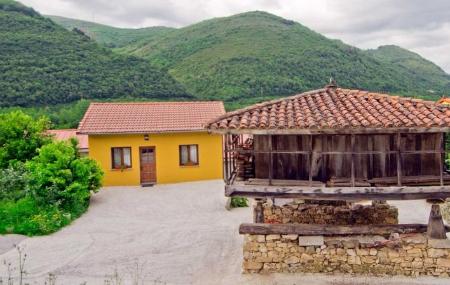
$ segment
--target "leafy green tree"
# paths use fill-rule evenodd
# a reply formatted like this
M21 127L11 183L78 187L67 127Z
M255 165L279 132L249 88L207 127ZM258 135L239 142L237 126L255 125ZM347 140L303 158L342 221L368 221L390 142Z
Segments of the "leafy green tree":
M50 142L50 138L45 133L49 126L49 122L47 118L34 119L30 116L18 111L5 114L0 114L0 169L13 165L18 162L24 162L37 155L37 150L42 146Z
M54 204L59 206L63 209L72 211L76 214L82 213L87 207L91 192L95 192L100 188L103 172L95 161L89 158L80 158L76 147L73 143L67 142L53 142L43 146L39 151L39 155L26 163L27 168L30 176L30 189L33 196L39 204Z

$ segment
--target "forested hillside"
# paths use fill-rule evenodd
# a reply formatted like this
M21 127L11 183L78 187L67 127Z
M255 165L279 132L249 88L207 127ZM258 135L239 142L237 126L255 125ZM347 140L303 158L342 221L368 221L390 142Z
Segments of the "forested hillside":
M45 16L51 19L56 23L64 27L69 30L78 29L99 43L111 48L119 48L128 45L138 43L143 40L148 41L163 36L169 32L175 30L174 28L164 27L153 27L134 29L118 28L91 22L79 20L56 16Z
M386 64L394 64L409 72L409 73L416 81L423 82L430 82L437 86L446 86L447 93L450 89L449 82L449 75L444 72L439 66L415 53L395 45L384 45L386 46L381 46L376 49L367 50L367 53Z
M436 74L429 73L417 74L423 72L390 60L382 60L367 52L335 40L331 40L293 21L288 20L263 12L250 12L228 17L209 20L173 31L160 38L151 38L145 46L141 43L124 48L122 52L146 58L156 65L166 69L192 93L201 98L222 99L232 103L245 97L257 100L264 97L281 96L321 87L325 85L329 77L334 77L340 86L431 98L436 98L449 91L450 76L441 70Z
M13 106L40 106L71 102L81 99L108 99L121 97L157 99L192 98L181 85L165 72L151 65L148 61L132 56L119 55L99 45L80 32L71 32L56 24L49 19L43 17L33 10L16 2L7 0L0 0L0 107Z

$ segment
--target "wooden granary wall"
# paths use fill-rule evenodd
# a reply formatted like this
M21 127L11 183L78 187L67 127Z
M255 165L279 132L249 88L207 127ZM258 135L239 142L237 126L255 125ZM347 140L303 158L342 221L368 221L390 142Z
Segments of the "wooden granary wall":
M397 157L400 157L401 176L439 176L442 166L440 160L441 153L436 153L443 149L443 133L406 133L376 134L357 134L353 135L347 134L301 135L254 135L254 152L264 152L255 154L255 178L269 178L270 157L269 159L270 144L269 139L272 138L272 179L308 180L310 168L312 169L312 180L326 182L333 178L351 178L351 172L352 156L354 156L354 171L356 181L397 176L398 166ZM288 153L295 151L299 153Z

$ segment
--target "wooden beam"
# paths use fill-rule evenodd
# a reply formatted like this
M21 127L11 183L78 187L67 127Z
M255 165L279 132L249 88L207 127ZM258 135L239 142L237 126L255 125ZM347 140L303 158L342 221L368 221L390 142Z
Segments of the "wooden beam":
M246 185L243 183L235 183L231 185L225 185L225 195L230 197L237 196L259 198L263 198L267 197L274 198L290 198L320 200L346 200L350 201L359 200L409 200L432 199L443 199L450 198L450 186L431 186L377 187L320 187L298 186L272 186Z
M302 236L319 235L329 236L344 235L379 235L386 236L392 233L408 234L409 233L422 233L427 232L427 224L405 224L383 225L333 225L325 224L327 225L311 224L286 224L242 223L239 228L239 233L242 234L265 235L274 234L297 234ZM449 226L444 229L450 231Z
M396 156L397 162L396 161L397 167L397 185L400 186L402 185L402 174L401 155L401 134L399 133L397 133L396 140L396 148L397 152Z
M443 162L445 159L445 152L439 155L439 161L440 179L440 185L443 186L444 184L443 174L444 170ZM440 137L440 151L444 151L445 147L444 145L445 143L445 133L442 133Z
M266 135L270 134L275 135L294 135L296 134L301 135L310 134L308 135L327 134L391 134L400 132L403 133L440 133L444 132L446 133L450 132L450 127L432 127L402 128L364 128L354 128L332 129L208 129L208 132L214 133L225 134L249 134Z
M312 186L313 182L313 175L312 171L313 165L313 136L311 135L309 136L308 153L309 173L308 174L309 186Z
M273 146L272 147L273 140L272 135L270 135L268 136L269 140L268 146L269 150L269 185L272 185L273 173L273 152L272 154Z
M354 150L355 152L355 136L353 133L351 136L351 153L352 151L351 158L351 186L354 187L355 187L355 155Z
M446 228L443 221L440 210L440 205L438 204L433 204L431 209L427 230L427 234L429 238L438 239L446 239Z

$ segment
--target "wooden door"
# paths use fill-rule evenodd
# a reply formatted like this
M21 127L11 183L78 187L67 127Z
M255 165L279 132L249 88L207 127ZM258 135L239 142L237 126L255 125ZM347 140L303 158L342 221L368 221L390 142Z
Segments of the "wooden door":
M152 184L156 183L156 166L155 151L155 147L140 147L140 172L141 184Z

